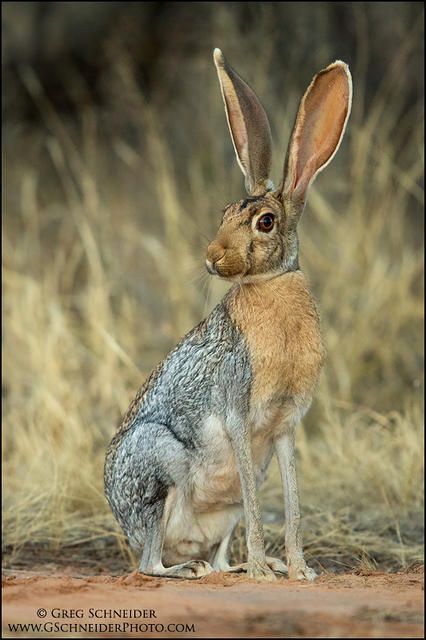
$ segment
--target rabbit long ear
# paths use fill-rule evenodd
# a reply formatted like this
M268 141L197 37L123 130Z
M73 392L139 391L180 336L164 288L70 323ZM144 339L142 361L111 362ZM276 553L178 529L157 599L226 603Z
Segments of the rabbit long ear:
M245 177L245 185L249 194L255 194L273 188L269 178L272 156L272 143L270 125L265 112L259 100L253 91L236 73L227 63L220 49L215 48L214 53L214 60L218 75L228 123L231 136L239 165Z
M296 203L304 205L308 188L315 177L333 158L341 142L351 110L352 92L352 78L348 67L344 62L336 61L318 73L312 80L301 101L290 141L285 164L283 181L281 189L283 196L291 199Z

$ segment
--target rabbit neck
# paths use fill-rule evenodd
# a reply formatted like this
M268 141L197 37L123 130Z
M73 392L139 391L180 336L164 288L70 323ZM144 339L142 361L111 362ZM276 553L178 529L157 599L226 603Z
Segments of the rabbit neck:
M305 278L301 271L294 271L257 283L248 283L232 289L228 301L229 314L244 336L249 351L253 374L252 401L261 402L273 398L280 400L312 395L325 356L320 333L319 315Z

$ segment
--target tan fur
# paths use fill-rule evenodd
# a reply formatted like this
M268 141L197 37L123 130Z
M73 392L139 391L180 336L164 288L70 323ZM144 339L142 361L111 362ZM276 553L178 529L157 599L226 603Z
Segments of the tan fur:
M229 309L231 316L244 335L250 351L253 376L252 398L254 403L260 403L275 398L281 397L290 399L299 396L307 396L312 392L318 378L325 354L320 334L319 319L315 303L309 290L304 275L299 271L281 275L263 282L243 285L235 290L229 302Z

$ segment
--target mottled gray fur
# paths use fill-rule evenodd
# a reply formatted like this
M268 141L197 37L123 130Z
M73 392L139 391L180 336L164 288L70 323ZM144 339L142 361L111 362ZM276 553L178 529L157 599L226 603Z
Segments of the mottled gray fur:
M212 312L209 317L186 335L160 366L152 383L147 389L130 424L119 430L108 450L105 467L105 492L111 508L133 547L142 548L146 540L147 529L154 527L152 520L160 520L169 488L176 486L185 487L190 491L191 472L194 461L199 462L206 453L201 431L204 422L212 413L222 418L224 423L229 423L229 414L233 412L245 420L249 406L250 384L251 375L249 360L243 337L231 321L224 300Z

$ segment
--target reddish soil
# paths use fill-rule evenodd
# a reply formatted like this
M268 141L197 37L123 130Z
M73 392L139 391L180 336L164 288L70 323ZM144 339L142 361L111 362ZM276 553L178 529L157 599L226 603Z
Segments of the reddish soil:
M104 576L78 577L63 574L47 576L25 574L3 577L3 637L112 637L116 638L137 637L239 637L298 638L302 637L381 638L423 637L423 571L409 573L390 574L378 573L365 576L351 574L322 576L314 583L295 583L281 577L273 584L257 583L247 579L244 575L214 574L196 581L151 578L135 573L119 577ZM10 630L10 623L32 623L47 624L40 632ZM80 628L65 626L54 629L55 625L96 624L105 626ZM189 625L188 630L176 630L168 625ZM122 625L107 629L107 624ZM137 629L129 625L143 625Z

